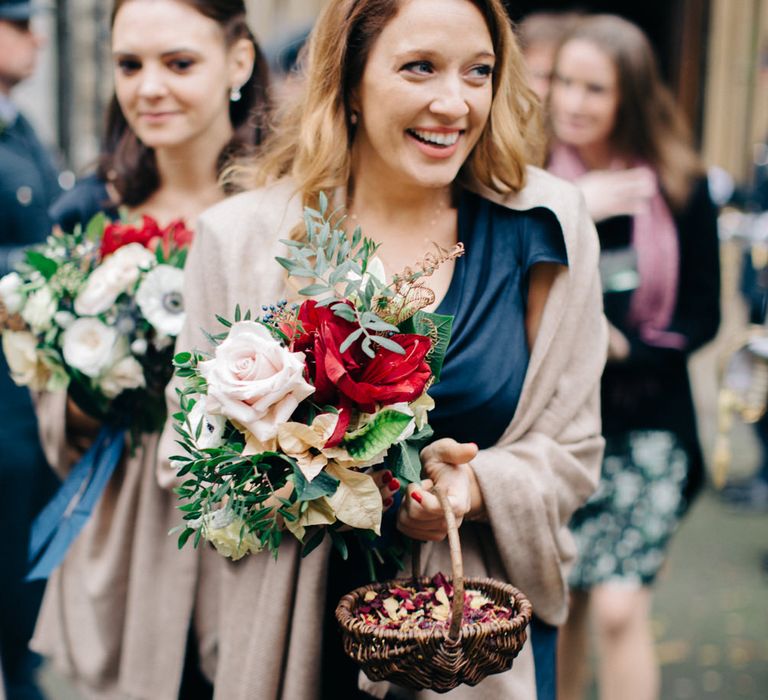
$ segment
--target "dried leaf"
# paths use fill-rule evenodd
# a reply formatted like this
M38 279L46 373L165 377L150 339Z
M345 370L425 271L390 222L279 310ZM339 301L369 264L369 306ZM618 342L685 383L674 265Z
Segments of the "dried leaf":
M303 514L299 515L300 503L294 504L290 511L299 517L293 521L285 520L285 526L299 541L303 541L305 533L307 527L316 526L324 526L331 525L336 522L336 517L333 509L326 498L321 498L309 502L307 507Z
M338 420L338 414L325 413L316 416L311 426L295 422L289 422L278 426L278 441L281 448L287 455L295 459L305 478L310 483L322 470L329 460L320 452L334 431Z
M381 519L383 507L381 495L378 487L370 475L344 468L336 464L331 463L326 467L326 471L341 482L335 494L327 498L339 520L357 529L372 530L380 536Z

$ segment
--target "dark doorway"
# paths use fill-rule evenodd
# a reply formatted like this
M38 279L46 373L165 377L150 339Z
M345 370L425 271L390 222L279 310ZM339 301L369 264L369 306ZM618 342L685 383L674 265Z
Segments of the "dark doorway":
M657 53L662 74L668 85L672 88L698 136L701 130L701 120L704 98L703 91L707 57L707 37L710 0L575 0L505 0L512 20L518 21L529 13L541 11L579 11L591 13L611 13L623 16L639 25L647 34Z

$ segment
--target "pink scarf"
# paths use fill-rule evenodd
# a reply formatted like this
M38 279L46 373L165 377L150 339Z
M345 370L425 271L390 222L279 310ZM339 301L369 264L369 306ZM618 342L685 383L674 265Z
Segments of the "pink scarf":
M627 319L631 327L636 328L643 341L652 346L680 349L685 348L686 340L681 334L667 330L673 316L676 304L679 272L679 244L675 225L671 212L659 190L656 175L647 164L637 163L638 167L646 168L657 183L656 191L645 211L633 216L632 245L637 253L640 284L633 294ZM552 149L547 170L558 176L570 181L575 181L589 171L573 149L559 143Z

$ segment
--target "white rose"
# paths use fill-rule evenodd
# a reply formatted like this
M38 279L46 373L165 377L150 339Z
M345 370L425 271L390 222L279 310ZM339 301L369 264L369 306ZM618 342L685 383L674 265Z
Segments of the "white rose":
M256 536L244 527L244 521L230 510L222 509L203 516L202 527L204 537L212 543L219 553L236 561L247 554L260 552L262 548L260 543Z
M130 348L132 353L137 356L141 356L145 355L148 349L148 341L144 338L137 338L131 343Z
M113 365L109 369L100 380L99 385L100 389L107 398L112 399L116 397L125 390L140 388L146 386L143 368L139 362L133 357L129 355L119 360Z
M291 352L280 344L263 325L252 321L234 323L227 337L216 349L214 358L199 364L200 373L208 382L207 412L223 415L249 431L262 443L276 437L278 425L286 422L302 400L314 392L314 388L303 379L305 365L303 353Z
M31 328L34 333L41 333L47 331L50 327L55 313L57 309L57 304L51 292L49 287L45 286L34 292L27 300L21 313L22 318Z
M0 299L9 314L14 314L20 311L24 302L24 297L19 291L23 280L17 272L12 272L0 278Z
M95 378L101 375L114 361L119 335L115 328L106 325L96 318L79 318L63 333L62 352L66 363L89 377Z
M65 330L71 326L75 319L74 315L67 311L63 310L61 311L57 311L54 315L54 321L60 328Z
M119 249L111 255L91 273L77 297L74 306L77 314L83 316L92 316L104 312L114 304L119 295L129 290L138 279L141 270L151 267L155 260L154 255L139 243L131 243Z
M45 388L50 376L50 372L42 359L42 355L38 350L36 337L28 331L5 331L2 335L2 346L10 371L12 380L19 386L29 386L32 390L40 391Z
M205 396L201 396L197 401L188 415L188 420L192 430L192 438L199 449L215 448L220 446L224 443L223 436L226 425L226 419L220 415L211 415L206 412L206 400ZM200 436L196 440L195 436L200 426Z

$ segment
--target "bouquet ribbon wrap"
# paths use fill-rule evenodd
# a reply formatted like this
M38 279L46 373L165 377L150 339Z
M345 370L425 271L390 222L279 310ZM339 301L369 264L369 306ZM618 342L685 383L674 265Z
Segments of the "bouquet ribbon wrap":
M75 465L54 496L35 519L32 526L29 545L28 558L31 568L26 577L26 581L45 580L63 561L70 547L89 518L122 456L125 444L125 429L113 426L103 426L93 444Z

